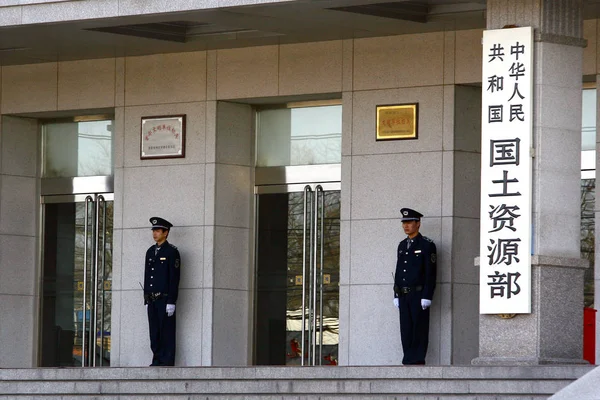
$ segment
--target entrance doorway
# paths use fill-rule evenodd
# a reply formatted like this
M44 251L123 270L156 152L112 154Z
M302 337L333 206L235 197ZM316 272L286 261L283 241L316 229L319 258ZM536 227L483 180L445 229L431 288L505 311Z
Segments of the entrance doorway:
M41 329L41 366L48 367L66 366L71 367L110 366L111 343L112 267L113 201L115 196L111 193L93 193L63 196L42 196L43 231Z
M337 365L339 336L339 271L340 237L340 182L329 182L318 184L300 184L257 187L256 266L255 363L259 365Z
M342 109L340 98L321 101L288 103L284 105L259 107L256 115L255 222L255 268L254 362L258 365L337 365L339 336L340 207Z

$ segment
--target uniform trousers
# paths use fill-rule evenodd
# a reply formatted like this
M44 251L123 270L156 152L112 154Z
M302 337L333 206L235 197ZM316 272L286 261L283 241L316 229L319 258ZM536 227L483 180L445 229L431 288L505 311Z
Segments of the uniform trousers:
M151 349L153 353L152 366L174 366L175 360L176 332L176 312L170 317L167 316L166 309L166 297L149 302L147 309L148 317Z
M415 291L399 296L399 308L400 320L401 340L404 354L402 364L406 365L425 364L425 360L428 344L429 323L430 309L423 310L421 304L422 291Z

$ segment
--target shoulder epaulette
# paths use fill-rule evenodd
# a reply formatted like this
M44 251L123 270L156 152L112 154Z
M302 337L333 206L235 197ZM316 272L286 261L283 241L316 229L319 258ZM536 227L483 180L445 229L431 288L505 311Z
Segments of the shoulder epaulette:
M425 236L423 236L423 240L424 239L429 242L434 243L432 242L434 241L429 238Z
M170 243L169 244L172 248L176 249L178 248L174 245Z

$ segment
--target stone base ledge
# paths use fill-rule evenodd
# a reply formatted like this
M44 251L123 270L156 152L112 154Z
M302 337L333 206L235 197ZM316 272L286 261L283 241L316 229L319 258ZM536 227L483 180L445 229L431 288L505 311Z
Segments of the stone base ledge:
M474 366L529 366L552 365L590 365L589 362L583 359L550 358L534 357L479 357L472 360L471 363Z
M58 381L63 385L68 381L92 381L99 382L126 381L146 382L171 380L181 382L186 380L195 381L223 381L290 380L297 382L305 380L332 380L341 379L356 380L360 379L375 380L389 379L400 380L481 379L514 379L518 380L577 379L592 370L595 366L587 365L564 364L566 365L503 366L499 365L489 366L458 365L396 366L385 365L375 366L326 366L306 367L294 366L196 367L123 367L89 368L66 367L62 368L0 368L0 394L5 387L1 385L12 382L25 382L40 381L49 382Z
M590 261L586 259L578 258L572 258L555 256L537 255L531 255L531 265L537 267L560 267L565 268L586 269L590 267ZM480 266L480 256L474 258L474 265L478 267Z
M537 266L541 267L545 266L558 267L573 268L582 269L586 269L590 267L590 261L586 259L578 258L572 258L552 256L538 255L532 255L531 260L533 266Z
M587 47L588 41L582 38L563 35L550 33L543 33L536 29L534 33L534 42L541 42L572 46L584 48Z

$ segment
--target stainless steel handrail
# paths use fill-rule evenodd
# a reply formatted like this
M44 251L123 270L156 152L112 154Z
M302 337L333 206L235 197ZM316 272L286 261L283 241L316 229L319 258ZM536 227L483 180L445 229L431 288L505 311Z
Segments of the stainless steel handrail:
M87 196L85 199L84 231L84 247L83 270L83 277L82 322L82 355L81 357L82 367L86 367L86 310L87 278L87 266L88 244L88 229L89 225L88 220L89 208L89 204L95 202L91 196Z
M101 295L100 304L101 302L100 311L100 325L101 323L100 332L100 358L99 356L100 366L103 366L104 352L104 335L105 303L105 294L104 283L106 279L106 223L107 219L106 212L107 206L106 201L103 195L97 196L98 205L102 204L102 230L101 234L102 240L102 246L98 248L102 257L101 268Z

